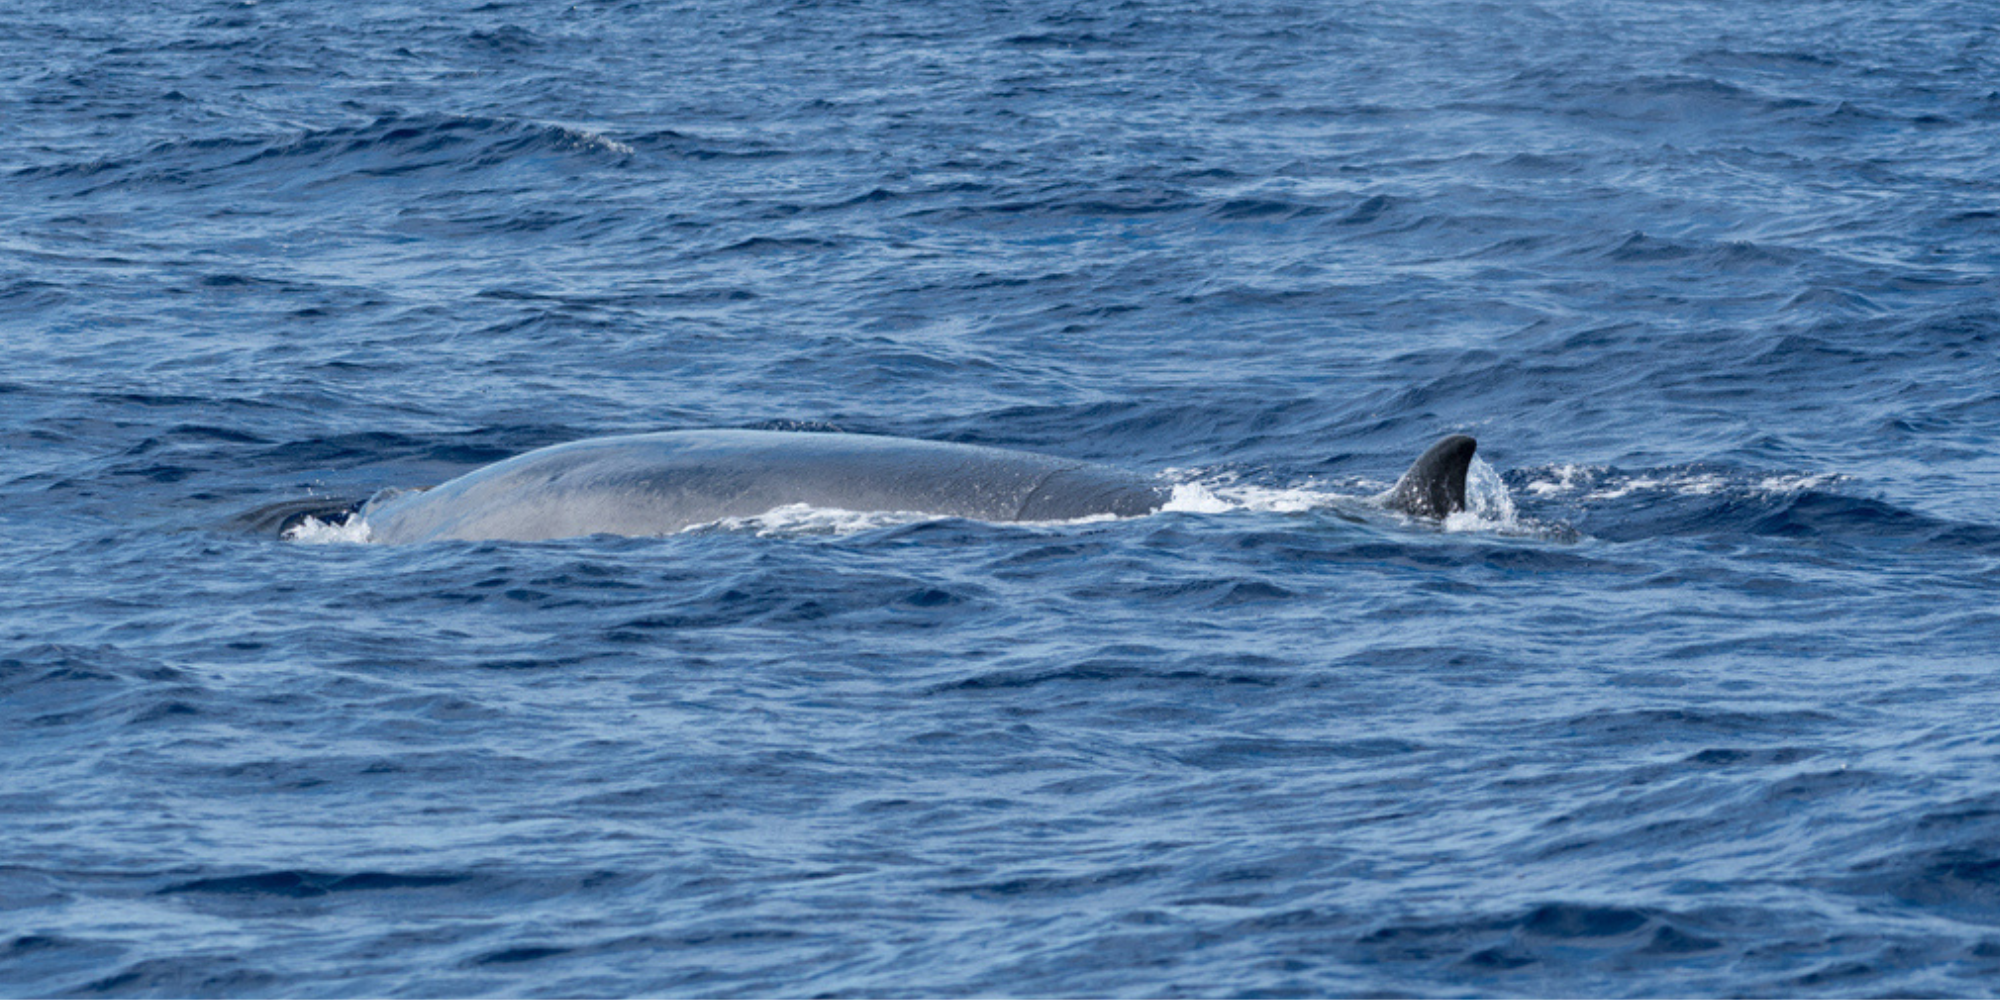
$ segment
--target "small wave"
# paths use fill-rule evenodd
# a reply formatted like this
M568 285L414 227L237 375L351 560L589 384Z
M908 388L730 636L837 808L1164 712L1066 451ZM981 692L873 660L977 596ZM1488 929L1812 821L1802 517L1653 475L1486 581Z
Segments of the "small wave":
M308 898L344 892L395 889L416 889L456 885L467 881L472 877L464 874L417 875L370 871L348 873L285 870L234 876L196 879L167 886L155 892L162 895L177 894L255 895Z
M219 961L210 955L144 959L128 964L101 978L67 990L65 995L86 996L179 995L242 995L273 994L281 992L282 977L262 969L243 965L241 959L231 958Z
M1604 467L1561 465L1526 474L1525 491L1541 501L1567 505L1588 535L1610 542L1679 535L1784 537L1812 543L1867 549L2000 551L2000 528L1983 522L1957 521L1875 499L1850 495L1837 488L1853 478L1838 472L1762 472L1700 465L1628 473Z
M1328 211L1320 206L1278 198L1240 197L1227 200L1209 208L1208 214L1215 218L1230 221L1273 222L1324 214Z
M270 176L264 169L274 163L306 167L305 173L290 173L315 186L356 177L404 177L438 171L480 171L507 164L579 157L606 159L615 164L635 155L633 146L587 129L553 123L514 119L433 115L408 118L390 115L362 125L310 130L279 136L230 136L160 142L127 155L33 167L12 173L17 180L63 182L79 185L79 194L129 187L199 188L237 183L264 183Z
M1712 272L1728 274L1764 268L1789 269L1797 266L1808 257L1806 253L1788 247L1737 240L1716 241L1660 238L1643 232L1630 232L1612 247L1596 249L1602 259L1623 264L1657 265L1672 262L1698 266Z
M368 175L404 174L412 170L441 166L484 167L517 157L539 153L598 154L620 157L633 155L633 147L588 130L558 124L508 119L430 116L411 119L389 116L365 126L304 133L288 141L267 146L251 159L303 157L335 164L351 160ZM384 155L395 162L374 162Z
M1925 847L1890 854L1855 865L1850 876L1833 883L1858 896L1886 896L1914 906L1982 924L2000 923L2000 852L1991 838L1979 838L1964 843Z
M1566 497L1586 502L1614 501L1640 494L1656 493L1692 497L1710 496L1734 489L1769 496L1782 495L1823 488L1844 481L1847 477L1834 473L1788 473L1757 476L1733 475L1720 470L1696 467L1647 473L1621 474L1606 467L1563 464L1533 473L1523 488L1538 497Z

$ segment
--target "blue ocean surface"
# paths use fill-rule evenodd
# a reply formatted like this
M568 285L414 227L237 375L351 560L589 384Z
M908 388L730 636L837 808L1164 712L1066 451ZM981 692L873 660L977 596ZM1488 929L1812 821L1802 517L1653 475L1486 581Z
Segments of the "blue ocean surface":
M11 996L1993 996L2000 990L2000 7L1970 0L1327 0L684 2L11 0L0 17L0 994ZM434 484L531 448L602 435L707 427L874 433L1029 450L1160 476L1177 501L1153 516L1018 524L804 507L652 538L368 545L364 525L272 514ZM1474 510L1435 524L1368 504L1433 439L1475 434Z

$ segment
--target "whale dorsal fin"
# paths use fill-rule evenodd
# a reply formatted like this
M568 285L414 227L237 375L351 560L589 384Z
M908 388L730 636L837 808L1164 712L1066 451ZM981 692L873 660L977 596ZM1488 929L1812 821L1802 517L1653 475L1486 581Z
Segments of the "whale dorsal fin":
M1420 455L1391 489L1379 498L1382 505L1409 515L1440 519L1465 509L1467 472L1476 450L1476 440L1466 435L1451 435L1440 440Z

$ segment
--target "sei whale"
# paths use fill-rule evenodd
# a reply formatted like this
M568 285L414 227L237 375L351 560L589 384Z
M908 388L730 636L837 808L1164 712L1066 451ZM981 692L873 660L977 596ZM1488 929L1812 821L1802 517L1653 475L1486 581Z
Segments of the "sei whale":
M395 544L445 540L542 540L598 534L656 536L727 518L753 517L790 504L863 511L909 512L1001 522L1066 520L1095 515L1136 516L1160 510L1172 493L1160 480L1104 465L1008 449L863 434L701 429L594 438L539 449L485 467L428 490L407 492L369 502L359 510L372 542ZM1453 434L1426 451L1378 503L1413 516L1440 518L1464 508L1466 474L1476 446L1471 437Z

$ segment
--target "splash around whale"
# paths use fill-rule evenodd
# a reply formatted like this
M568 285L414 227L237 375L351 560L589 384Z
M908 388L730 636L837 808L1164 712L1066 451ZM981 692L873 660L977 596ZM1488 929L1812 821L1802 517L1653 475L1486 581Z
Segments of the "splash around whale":
M368 541L390 544L451 540L535 541L592 535L658 536L726 519L754 517L790 505L858 511L903 512L998 522L1059 521L1106 515L1130 518L1159 511L1173 494L1162 480L1106 465L1002 448L862 434L700 429L596 438L542 448L479 469L428 490L404 492L370 501L353 512L366 524ZM1477 445L1471 437L1452 434L1426 450L1376 503L1414 517L1441 518L1464 509L1467 472ZM300 507L277 514L284 526L321 513Z

